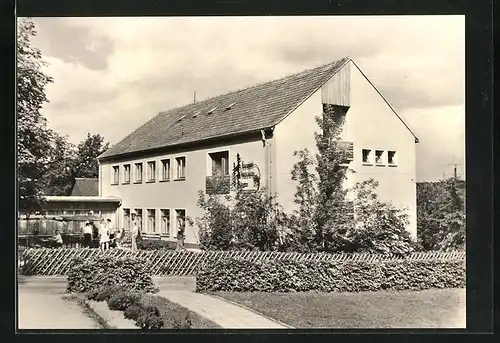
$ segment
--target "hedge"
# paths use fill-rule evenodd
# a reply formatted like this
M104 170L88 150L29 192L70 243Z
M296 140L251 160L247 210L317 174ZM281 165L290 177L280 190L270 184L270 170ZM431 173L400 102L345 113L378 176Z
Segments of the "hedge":
M99 249L68 249L64 248L56 249L40 249L28 248L22 252L22 258L24 265L20 272L25 275L68 275L72 259L76 257L85 258L96 258L100 256L107 256L117 259L131 257L146 261L148 272L152 275L194 276L201 265L210 262L232 258L241 258L249 261L270 260L327 261L338 263L345 261L378 261L401 260L401 257L371 254L339 254L317 253L274 252L246 251L204 251L200 252L188 251L153 250L141 250L134 252L124 249L111 249L103 252ZM430 260L434 259L447 260L465 260L465 252L456 252L419 252L408 255L405 259L414 260Z
M241 259L230 259L211 262L204 265L196 275L196 281L197 291L270 292L293 292L306 291L329 292L352 292L390 290L421 290L435 288L456 288L465 287L465 262L461 260L410 260L406 259L389 261L319 261L269 260L253 262Z
M131 257L119 258L114 258L106 256L97 256L99 257L85 259L79 258L75 258L71 261L68 279L67 290L70 292L91 292L101 288L113 285L117 285L123 289L150 292L154 292L157 290L152 281L151 276L148 272L146 262L140 259Z

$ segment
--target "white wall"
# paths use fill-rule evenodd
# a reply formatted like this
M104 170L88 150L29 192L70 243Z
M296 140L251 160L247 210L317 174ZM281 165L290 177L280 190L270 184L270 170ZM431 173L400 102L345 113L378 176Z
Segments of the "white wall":
M346 119L341 136L343 140L354 142L354 159L349 166L355 173L348 172L347 186L351 187L357 182L374 177L380 184L377 192L382 200L391 201L400 208L407 208L410 219L409 231L416 237L416 185L415 180L416 164L415 141L413 136L391 109L355 66L350 62L350 81L344 85L350 87L349 94L351 106L346 115ZM274 160L277 175L276 190L278 194L279 201L288 212L297 208L293 201L297 183L291 180L291 171L298 158L293 158L293 152L307 148L314 156L317 151L314 135L319 129L314 117L322 113L322 90L318 90L307 100L276 127L275 132L276 156ZM397 151L398 167L365 166L362 163L362 152L363 148Z
M244 162L256 162L261 168L261 182L264 183L267 177L265 150L261 141L257 139L254 141L207 147L202 149L185 151L172 154L162 154L116 162L102 162L100 180L102 190L101 195L119 197L122 201L122 205L119 211L119 225L123 227L123 209L132 209L141 208L143 212L143 231L147 220L147 209L156 209L156 231L160 232L160 209L170 209L171 221L171 228L170 239L176 239L176 226L175 209L186 209L186 215L194 220L202 214L201 209L197 206L198 190L205 190L206 176L211 175L211 161L208 157L208 153L229 150L230 174L238 152ZM174 181L176 171L175 158L181 156L186 156L186 179L182 181ZM167 182L160 182L161 172L161 159L171 158L171 180ZM199 244L199 237L196 223L193 227L186 226L186 243ZM147 161L156 161L156 181L152 183L147 183ZM135 162L143 162L143 182L139 184L134 184L134 166ZM131 164L131 184L122 184L124 164ZM112 186L112 166L120 165L120 183Z

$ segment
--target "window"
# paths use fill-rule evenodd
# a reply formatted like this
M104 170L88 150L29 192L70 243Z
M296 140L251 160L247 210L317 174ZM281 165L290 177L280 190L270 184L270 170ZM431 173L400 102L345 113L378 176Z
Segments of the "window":
M118 184L119 182L119 166L113 166L113 184Z
M135 209L136 214L136 218L139 230L140 231L142 231L142 209Z
M148 209L147 212L148 218L147 227L147 231L151 233L155 233L156 231L155 218L156 220L156 210L154 209Z
M223 151L225 152L211 153L209 154L212 162L212 176L224 176L229 175L229 152L227 151Z
M143 164L141 163L136 163L135 166L135 181L136 183L140 183L142 182L143 174Z
M176 209L176 219L177 225L176 230L177 228L177 234L183 234L185 233L185 229L186 211L183 209Z
M150 161L152 162L148 162L148 182L154 182L156 178L156 162L154 161Z
M371 162L371 150L367 149L363 149L362 152L362 160L364 164L370 164Z
M123 226L125 230L130 230L130 209L123 209Z
M170 235L170 210L168 209L162 209L161 212L161 234L166 236L169 237Z
M178 157L176 158L177 168L177 179L185 179L186 176L185 171L186 165L186 161L185 157Z
M161 180L169 180L170 178L170 159L166 159L161 161L162 165L162 174Z
M124 168L124 178L123 183L130 183L130 164L127 164L123 166Z
M375 163L378 165L384 165L383 156L383 150L376 150L375 153Z
M397 164L396 159L396 152L394 151L388 151L388 164L394 166Z

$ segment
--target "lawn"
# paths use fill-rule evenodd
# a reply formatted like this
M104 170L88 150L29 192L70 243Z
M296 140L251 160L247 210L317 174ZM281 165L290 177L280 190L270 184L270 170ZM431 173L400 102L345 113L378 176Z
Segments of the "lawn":
M213 294L234 302L241 304L258 312L297 328L465 328L465 289L440 289L421 291L390 291L351 293L251 293L217 292Z
M169 329L176 328L176 320L179 321L185 322L187 315L192 323L190 328L195 329L207 329L220 328L218 325L191 311L186 308L159 296L145 295L141 301L146 305L152 305L157 307L161 314L164 322L164 326L163 329Z

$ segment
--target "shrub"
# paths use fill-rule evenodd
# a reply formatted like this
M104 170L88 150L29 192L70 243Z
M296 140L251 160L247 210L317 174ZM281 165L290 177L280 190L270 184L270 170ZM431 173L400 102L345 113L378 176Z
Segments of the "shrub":
M189 314L185 314L187 315L182 319L180 319L176 317L173 318L173 323L172 328L177 329L188 329L192 328L192 322Z
M160 329L164 326L164 322L160 316L154 315L147 313L143 313L138 317L136 321L136 325L145 330L151 330Z
M138 303L134 303L127 307L124 312L124 317L128 319L135 320L140 316L143 311L143 307L139 304Z
M411 260L405 259L389 261L375 261L371 262L361 261L310 261L278 260L248 261L240 259L228 259L206 263L196 274L197 291L273 292L317 291L322 292L351 292L389 290L418 290L438 288L465 287L465 262L461 260Z
M175 250L175 246L173 246L170 242L162 240L156 239L142 239L137 242L137 248L143 250L160 250L164 249L169 250Z
M126 289L123 285L114 284L112 285L103 286L101 287L87 292L87 297L89 300L102 301L108 301L111 297L120 292L122 292Z
M104 287L117 284L126 289L148 292L155 292L158 290L154 285L148 271L148 265L146 261L135 257L115 258L100 255L94 258L84 259L78 258L73 260L68 273L68 279L67 290L70 292L87 292Z
M109 299L108 302L108 307L112 310L117 310L124 311L130 306L139 302L141 298L140 294L133 292L125 291L112 295Z

